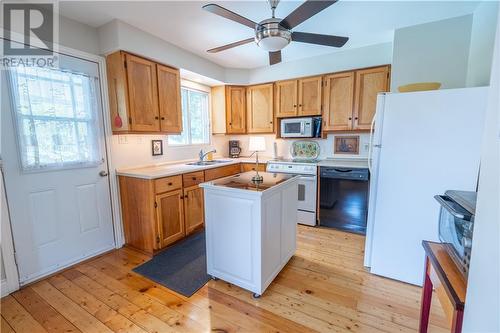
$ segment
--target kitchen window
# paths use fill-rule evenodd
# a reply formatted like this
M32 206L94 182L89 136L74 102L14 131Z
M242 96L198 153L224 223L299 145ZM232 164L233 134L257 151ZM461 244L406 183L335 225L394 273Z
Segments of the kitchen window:
M14 117L17 128L17 137L19 145L21 167L25 171L40 171L79 167L94 166L101 163L101 152L97 142L98 134L98 112L99 108L97 99L98 79L85 74L58 69L34 67L24 67L20 66L10 69L10 84L14 107Z
M180 135L168 135L168 144L173 146L188 145L204 145L210 143L210 128L208 102L208 93L184 87L181 88L182 112L182 118L183 130Z

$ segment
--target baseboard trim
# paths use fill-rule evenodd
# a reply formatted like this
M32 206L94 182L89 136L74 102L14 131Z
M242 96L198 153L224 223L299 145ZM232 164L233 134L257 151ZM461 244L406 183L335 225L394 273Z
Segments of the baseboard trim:
M10 294L10 291L8 287L7 281L6 279L2 279L0 282L0 289L1 297L4 297Z

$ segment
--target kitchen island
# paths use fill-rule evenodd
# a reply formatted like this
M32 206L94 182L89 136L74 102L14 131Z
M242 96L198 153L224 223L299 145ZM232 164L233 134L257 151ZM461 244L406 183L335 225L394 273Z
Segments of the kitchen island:
M296 249L296 240L298 192L298 177L293 175L268 173L260 173L264 180L260 183L251 182L255 172L250 171L233 176L204 183L200 185L204 190L207 257L207 268L208 274L215 278L219 278L253 292L255 297L260 297L269 285L293 255Z

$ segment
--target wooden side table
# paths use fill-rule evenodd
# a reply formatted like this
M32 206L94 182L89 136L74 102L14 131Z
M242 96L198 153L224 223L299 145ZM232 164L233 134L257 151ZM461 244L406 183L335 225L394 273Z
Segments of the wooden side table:
M467 284L466 280L455 263L449 255L444 244L426 241L422 241L426 256L426 262L425 279L422 294L420 322L419 333L427 333L429 319L431 302L433 289L435 289L437 295L446 315L452 322L451 329L451 333L460 333L462 329L463 314Z

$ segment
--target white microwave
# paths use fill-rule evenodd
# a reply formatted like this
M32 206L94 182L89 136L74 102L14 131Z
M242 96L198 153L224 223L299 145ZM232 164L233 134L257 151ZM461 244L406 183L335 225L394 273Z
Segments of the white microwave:
M314 136L314 119L311 117L306 117L302 118L291 118L281 119L281 137L297 138L302 137L309 138Z

